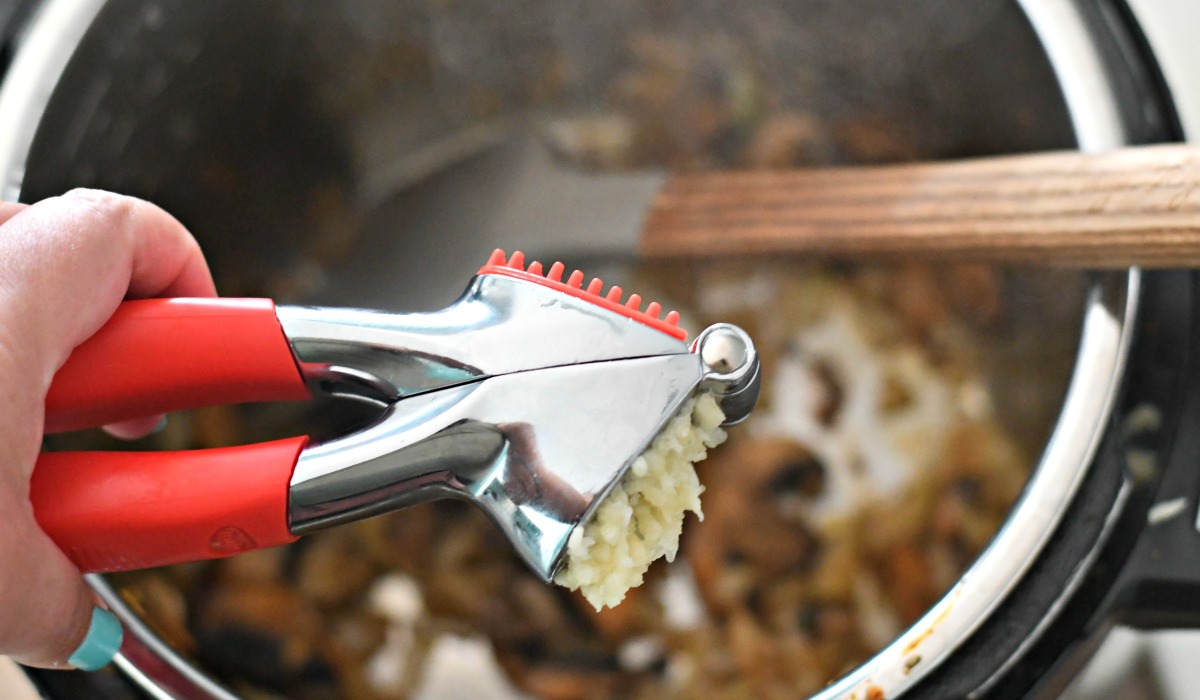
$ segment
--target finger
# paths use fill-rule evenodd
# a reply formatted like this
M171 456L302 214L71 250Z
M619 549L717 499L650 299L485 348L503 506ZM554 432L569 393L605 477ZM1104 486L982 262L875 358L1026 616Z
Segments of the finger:
M0 557L8 571L20 572L19 576L0 576L0 598L8 612L0 623L0 649L23 664L51 668L62 668L71 665L89 670L107 664L121 644L120 627L100 613L97 625L94 621L95 598L69 560L33 522L30 517L5 518L5 527L0 533ZM10 509L0 499L0 513L8 514ZM11 494L1 497L12 503ZM14 504L11 508L20 509L22 505Z
M29 205L13 202L6 202L0 201L0 225L2 225L14 216L27 208Z
M127 440L135 440L161 431L166 427L167 419L165 415L158 415L142 417L104 426L104 430L115 437Z
M216 295L216 289L206 262L196 240L176 219L160 208L145 201L132 199L131 227L134 233L135 247L132 260L132 272L125 298L172 297L211 297Z
M5 224L3 241L6 254L0 258L0 292L17 303L5 304L8 317L0 315L0 323L27 333L21 344L33 358L23 358L25 362L38 365L37 379L47 385L50 377L74 347L93 334L109 317L123 298L162 295L212 296L216 291L196 241L179 222L158 207L138 199L90 190L75 190L63 196L45 200L20 211Z
M115 624L90 624L97 619L90 596L74 566L37 527L28 498L29 478L40 447L45 394L53 375L74 347L94 333L110 316L124 297L162 294L213 295L213 283L195 241L177 221L152 204L131 198L83 189L24 208L0 207L0 215L11 214L0 230L0 385L7 389L0 393L0 522L0 609L21 613L0 615L0 652L42 665L61 664L81 649L88 652L76 660L89 666L111 658ZM94 638L88 629L99 629Z

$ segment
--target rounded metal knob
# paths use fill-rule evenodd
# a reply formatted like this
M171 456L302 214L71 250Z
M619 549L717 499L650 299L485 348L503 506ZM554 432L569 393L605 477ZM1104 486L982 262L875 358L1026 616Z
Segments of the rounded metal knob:
M726 416L725 425L736 424L749 416L758 398L761 381L759 360L753 342L743 330L731 324L721 323L709 327L700 334L693 346L693 352L697 352L707 372L702 386L713 393Z
M743 337L729 327L721 327L715 329L704 338L700 351L701 358L707 368L715 372L726 374L741 368L748 361L749 349Z

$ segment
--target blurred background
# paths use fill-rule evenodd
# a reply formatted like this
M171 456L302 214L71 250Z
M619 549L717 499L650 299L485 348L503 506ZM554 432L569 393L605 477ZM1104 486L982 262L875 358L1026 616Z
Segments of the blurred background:
M783 3L759 3L767 11L731 17L720 3L660 3L644 15L638 2L615 2L598 9L564 3L536 16L519 3L435 3L431 17L386 4L274 3L185 4L115 0L65 73L18 173L7 172L6 195L34 200L79 184L145 195L174 212L200 236L226 294L265 295L282 300L413 310L447 303L479 261L480 243L532 245L613 280L660 280L629 265L642 181L604 177L609 170L654 175L654 168L775 167L799 164L872 163L1065 147L1073 143L1062 100L1045 61L1020 59L1039 50L1032 36L1015 19L1017 3L932 0L898 15L890 2L806 2L794 17ZM1200 683L1200 634L1171 632L1142 634L1117 630L1067 693L1067 697L1180 700ZM1200 7L1188 0L1136 0L1131 3L1175 92L1184 127L1200 135L1200 90L1192 77L1200 61ZM249 413L207 413L175 421L162 439L170 447L195 447L292 429L305 415ZM1062 392L1057 383L1037 409L1011 412L1005 427L1035 454ZM1005 288L1019 290L1010 308L1027 310L1060 281L1013 277ZM1028 351L1032 342L1001 323L987 330L1014 352ZM10 666L0 665L0 696L17 698L24 681ZM1058 312L1076 320L1082 283L1072 276ZM1070 364L1073 338L1026 360L1023 370L1051 355ZM756 39L749 44L703 40L710 26ZM1021 379L997 390L997 404L1021 405ZM570 60L563 67L538 50L548 36ZM546 650L519 638L508 652L535 657ZM1067 2L1028 0L1026 10L1053 12ZM627 42L628 27L640 23L656 29ZM210 653L204 661L237 669L237 660ZM277 22L289 30L261 38L260 27ZM684 298L694 290L664 283L667 292ZM473 669L469 658L459 662L460 681ZM567 614L572 631L587 625ZM505 601L518 597L497 583Z

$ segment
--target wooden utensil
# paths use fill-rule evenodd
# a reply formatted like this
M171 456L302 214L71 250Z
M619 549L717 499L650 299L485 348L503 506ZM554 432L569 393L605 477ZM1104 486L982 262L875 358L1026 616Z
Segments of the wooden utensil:
M734 255L791 254L846 257L879 256L1000 262L1096 268L1149 267L1200 267L1200 148L1186 145L1161 145L1090 154L1063 152L872 167L846 167L788 171L720 172L675 175L668 179L648 210L640 242L641 253L654 258L705 257Z

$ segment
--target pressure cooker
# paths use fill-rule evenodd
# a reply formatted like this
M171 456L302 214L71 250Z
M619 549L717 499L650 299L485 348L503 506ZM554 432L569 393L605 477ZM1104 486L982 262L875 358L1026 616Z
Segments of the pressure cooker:
M280 269L297 300L365 306L427 305L440 298L470 250L517 244L592 256L633 250L629 236L570 235L554 223L581 213L552 207L515 217L503 165L477 171L477 181L440 205L470 208L474 228L427 236L413 223L398 236L397 221L412 214L388 209L393 194L468 163L480 150L516 137L526 114L544 108L543 84L561 76L530 73L524 62L535 39L549 35L573 47L598 73L607 65L606 45L637 21L719 22L753 42L769 42L780 82L804 87L817 112L864 108L884 114L913 137L913 149L818 153L827 160L934 158L1064 148L1092 151L1186 138L1178 97L1162 70L1162 37L1152 46L1140 20L1163 26L1152 3L1115 0L933 0L901 6L881 0L760 0L723 9L716 2L596 3L315 1L19 0L0 5L3 79L0 97L0 195L31 202L82 185L140 195L161 204L196 232L220 279L251 294L267 285L265 269ZM1074 365L1058 417L1024 491L990 546L942 600L888 647L817 694L816 698L1054 698L1116 624L1146 629L1200 626L1200 430L1200 280L1193 272L1129 270L1088 273ZM90 581L127 624L127 642L113 675L28 671L47 698L234 698L228 690L163 643L100 577ZM435 37L448 51L442 64L401 70L408 38ZM596 89L587 74L574 76L566 109L589 103ZM314 255L361 261L315 274L304 266ZM756 8L791 23L738 23Z

